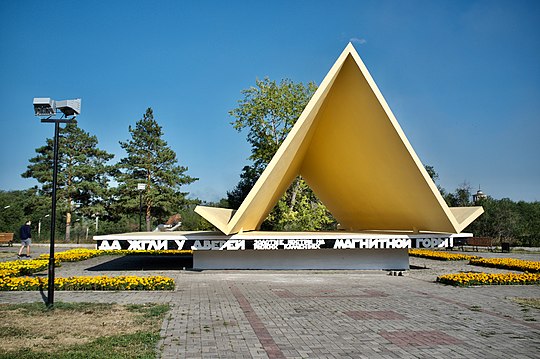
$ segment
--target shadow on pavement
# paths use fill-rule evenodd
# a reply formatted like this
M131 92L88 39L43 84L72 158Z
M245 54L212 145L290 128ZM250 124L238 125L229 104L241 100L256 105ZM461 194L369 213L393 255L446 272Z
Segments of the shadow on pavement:
M414 270L423 269L421 270L425 269L429 269L428 267L424 266L410 265L410 270Z
M191 269L193 266L193 259L191 255L168 255L164 256L156 255L128 255L108 261L93 267L87 268L88 271L114 271L137 270L176 270Z

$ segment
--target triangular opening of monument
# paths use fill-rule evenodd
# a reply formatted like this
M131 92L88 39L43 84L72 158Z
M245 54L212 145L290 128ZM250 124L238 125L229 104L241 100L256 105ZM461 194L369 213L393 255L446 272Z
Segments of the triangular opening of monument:
M309 186L302 176L297 176L283 194L262 223L260 229L263 231L271 230L276 231L295 232L302 231L333 231L337 230L338 225L337 221L316 194Z
M265 218L296 176L301 175L343 228L353 231L382 231L459 233L484 211L481 207L449 208L417 156L368 71L353 46L349 43L322 82L289 134L240 207L237 211L199 206L195 210L225 234L230 234L258 229Z

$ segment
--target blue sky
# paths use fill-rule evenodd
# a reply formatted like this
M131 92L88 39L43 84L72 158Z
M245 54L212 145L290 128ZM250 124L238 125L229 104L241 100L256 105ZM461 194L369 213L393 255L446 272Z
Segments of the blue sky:
M465 181L496 198L532 201L540 199L540 1L442 1L120 1L27 1L5 0L0 3L0 130L0 190L26 189L36 184L33 180L20 178L35 150L53 135L53 126L40 123L33 114L32 97L50 97L57 100L82 97L82 114L78 117L80 127L98 137L100 147L115 154L116 161L125 156L118 143L129 138L128 127L141 118L147 107L151 107L181 165L189 167L188 174L201 179L184 189L193 196L206 200L218 200L234 187L250 153L244 134L233 130L229 113L241 98L241 90L253 85L256 78L291 79L296 82L320 82L349 41L353 42L421 160L435 167L440 176L439 184L451 191Z

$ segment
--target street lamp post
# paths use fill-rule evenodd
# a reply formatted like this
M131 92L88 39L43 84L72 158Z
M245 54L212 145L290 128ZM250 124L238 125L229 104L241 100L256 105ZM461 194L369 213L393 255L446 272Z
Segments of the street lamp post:
M80 114L81 99L72 100L56 101L49 98L34 98L33 102L35 115L41 117L47 117L41 119L41 123L54 123L55 127L53 153L54 151L53 166L52 201L51 207L50 250L48 268L48 285L47 306L51 309L54 305L54 279L55 275L54 268L54 246L55 234L56 212L56 195L57 185L58 163L59 132L61 123L76 123L76 115ZM51 118L59 112L63 112L62 118Z
M138 183L137 185L137 189L139 192L140 201L139 206L139 232L143 231L142 230L142 194L143 192L146 188L146 184L142 183Z
M39 219L38 224L38 240L42 239L41 238L41 223L42 219L46 218L50 216L49 214L48 214L43 217Z
M99 217L99 213L95 213L94 215L91 215L95 217L95 232L97 236L98 231Z

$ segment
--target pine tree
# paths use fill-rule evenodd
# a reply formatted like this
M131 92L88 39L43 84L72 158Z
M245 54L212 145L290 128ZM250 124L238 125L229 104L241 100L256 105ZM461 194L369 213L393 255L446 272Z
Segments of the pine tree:
M97 137L88 133L75 124L67 124L65 128L60 128L57 188L57 199L58 207L66 216L66 229L65 240L70 241L71 218L75 210L85 216L89 216L104 212L103 202L107 195L107 190L110 177L113 173L113 167L106 163L115 156L98 148ZM41 185L38 191L40 195L50 196L52 192L53 158L53 139L46 139L46 145L36 149L37 156L30 159L26 170L21 176L25 178L35 178Z
M150 230L152 217L162 218L173 213L177 213L182 205L186 202L186 193L181 192L181 186L189 184L197 180L185 174L187 167L177 165L176 153L168 146L166 141L162 139L163 133L162 128L154 118L152 109L148 108L142 118L136 122L135 127L129 126L129 131L132 138L124 142L120 141L120 145L127 152L127 157L121 159L118 166L119 172L117 176L119 202L126 209L133 210L139 208L139 195L142 195L143 207L145 211L146 229ZM138 192L137 187L138 183L147 185L142 194Z

